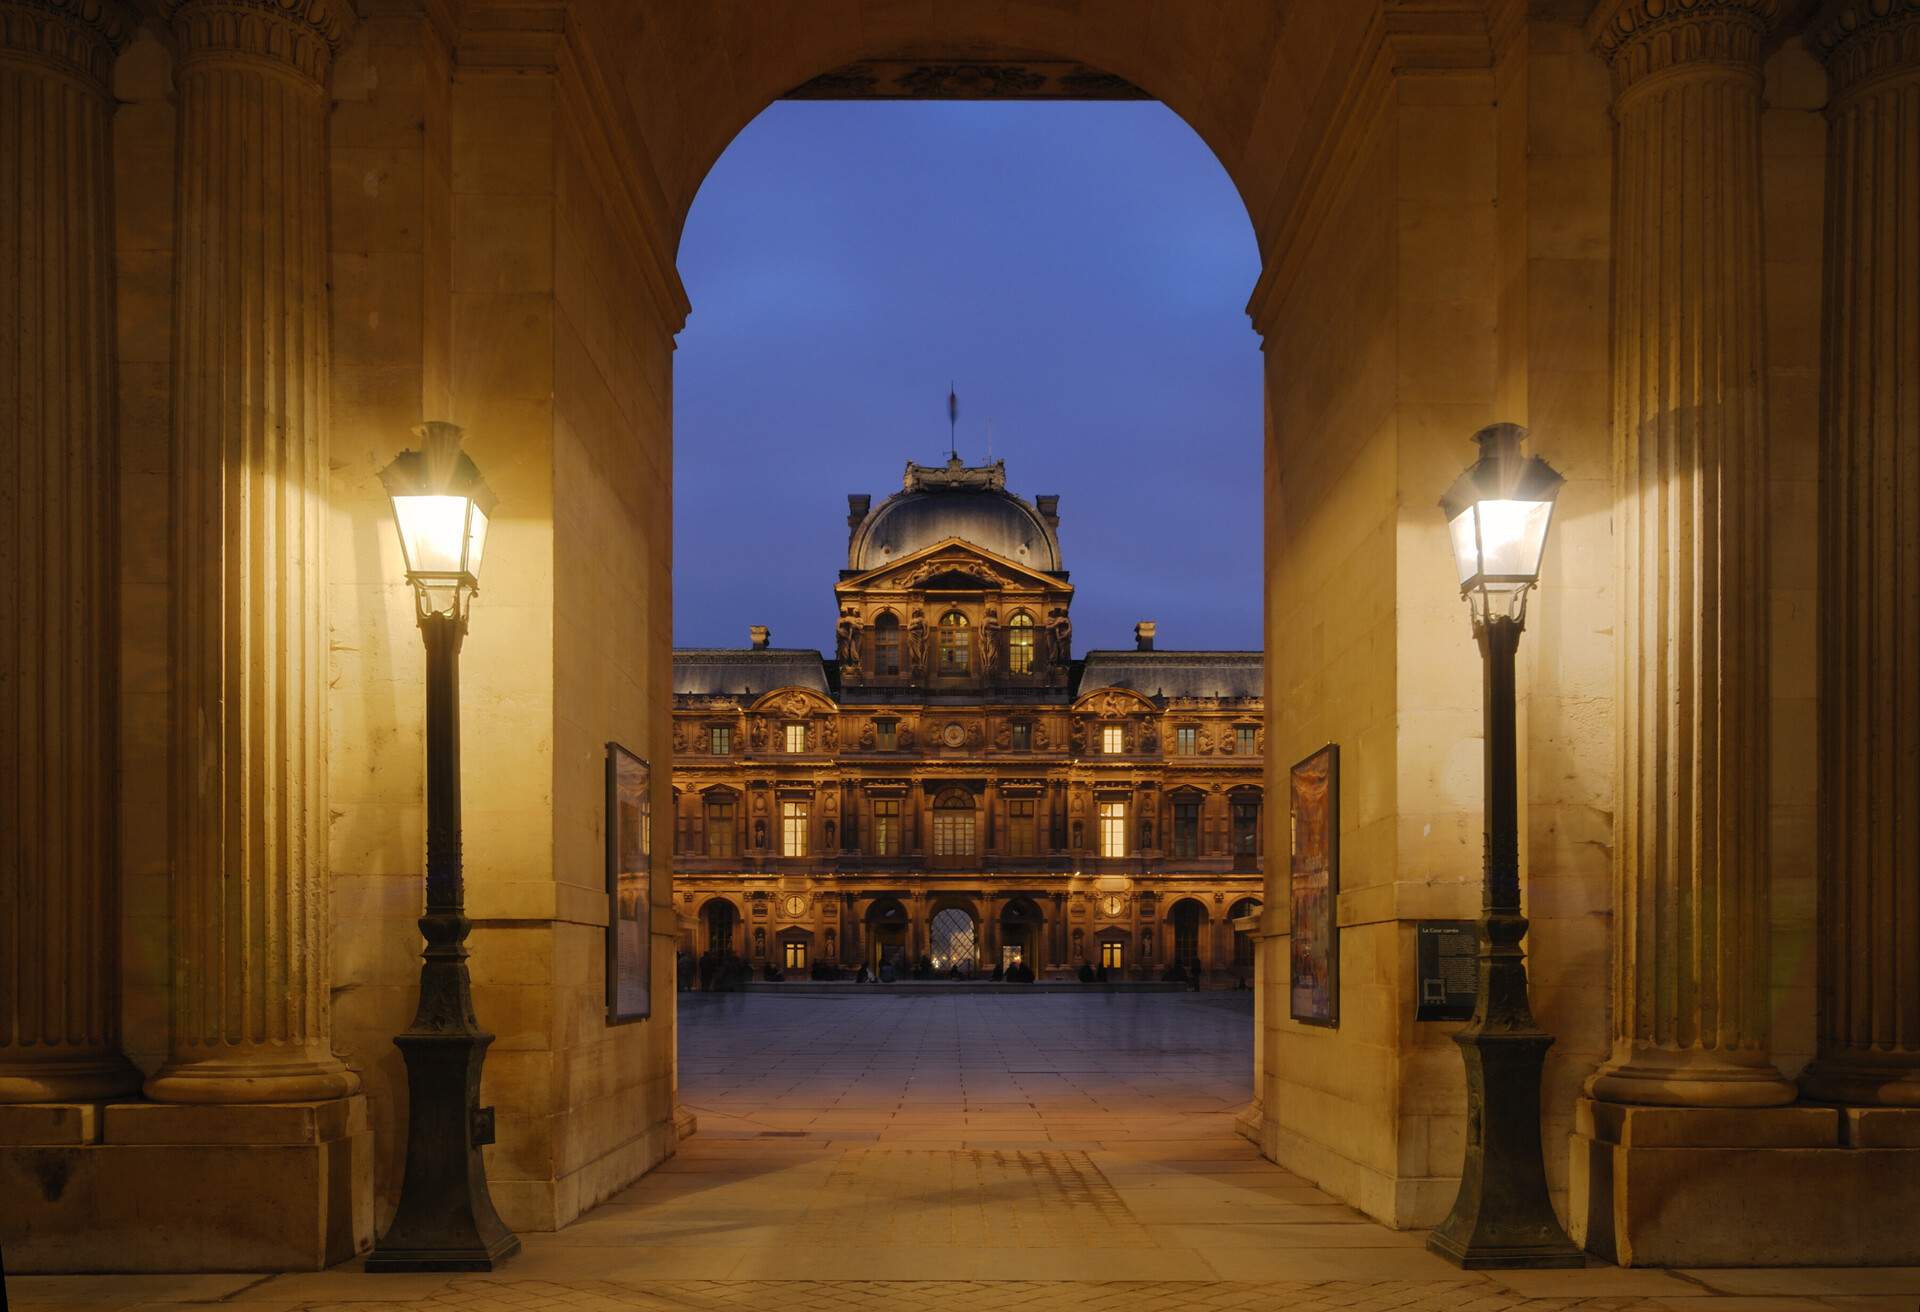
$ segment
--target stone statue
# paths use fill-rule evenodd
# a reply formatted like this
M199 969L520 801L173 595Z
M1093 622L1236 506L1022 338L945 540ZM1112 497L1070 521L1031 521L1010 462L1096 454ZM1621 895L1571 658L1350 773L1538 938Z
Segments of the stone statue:
M820 750L831 753L838 751L838 741L839 735L837 719L830 716L820 720Z
M912 612L909 628L908 641L909 672L917 674L925 671L928 642L928 633L923 611L917 607Z
M840 663L842 679L857 678L860 672L861 640L861 628L856 608L848 606L842 608L837 630L837 656Z
M982 656L981 667L984 673L990 676L997 672L1000 658L999 630L1000 625L997 607L987 606L981 633Z
M858 744L861 751L873 751L876 747L876 731L872 721L868 719L863 726L859 735Z
M767 725L765 719L755 718L752 722L750 730L751 749L756 752L765 752L767 745Z
M1063 667L1070 661L1071 639L1071 623L1064 608L1054 608L1049 615L1047 633L1050 662L1056 667Z
M898 749L907 750L914 746L915 738L914 732L910 725L903 723L898 726L896 734L896 742Z

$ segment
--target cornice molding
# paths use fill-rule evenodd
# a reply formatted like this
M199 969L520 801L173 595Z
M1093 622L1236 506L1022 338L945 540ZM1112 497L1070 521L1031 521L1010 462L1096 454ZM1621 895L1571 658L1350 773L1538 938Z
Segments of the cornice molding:
M317 86L324 86L333 59L350 33L355 16L347 0L173 0L169 13L183 70L195 63L236 59L265 64L277 71L297 73Z
M106 91L114 57L132 35L137 18L121 0L0 0L0 56L45 66L86 83L91 90Z
M1740 70L1757 78L1770 33L1781 23L1783 0L1600 0L1587 22L1587 31L1597 50L1611 67L1616 97L1645 80L1679 70L1718 66Z
M1920 0L1831 0L1817 12L1808 28L1808 45L1826 63L1836 94L1845 94L1887 77L1920 76Z

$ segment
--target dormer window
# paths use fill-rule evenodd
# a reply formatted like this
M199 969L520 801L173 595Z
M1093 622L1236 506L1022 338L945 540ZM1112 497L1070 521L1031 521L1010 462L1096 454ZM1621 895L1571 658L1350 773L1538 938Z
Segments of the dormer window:
M965 676L969 670L970 637L967 617L959 610L949 610L939 620L939 673L948 676Z
M1014 613L1009 622L1007 639L1008 653L1008 668L1011 673L1023 675L1031 672L1034 664L1035 640L1034 622L1031 615L1023 610Z

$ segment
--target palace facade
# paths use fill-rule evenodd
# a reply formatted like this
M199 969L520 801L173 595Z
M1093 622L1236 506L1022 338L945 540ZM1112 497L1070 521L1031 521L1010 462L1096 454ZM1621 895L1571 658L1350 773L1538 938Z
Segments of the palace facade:
M849 556L834 588L838 619L836 654L773 646L765 627L753 627L750 648L674 651L674 874L685 951L743 957L792 971L927 958L940 973L1025 965L1044 975L1091 965L1128 978L1157 978L1175 963L1220 980L1252 974L1251 941L1231 923L1257 910L1262 888L1263 659L1260 651L1157 651L1153 622L1137 624L1135 649L1072 652L1072 587L1061 555L1057 496L1025 499L1006 491L1004 461L973 468L955 458L942 468L907 464L903 489L875 507L867 495L849 496Z

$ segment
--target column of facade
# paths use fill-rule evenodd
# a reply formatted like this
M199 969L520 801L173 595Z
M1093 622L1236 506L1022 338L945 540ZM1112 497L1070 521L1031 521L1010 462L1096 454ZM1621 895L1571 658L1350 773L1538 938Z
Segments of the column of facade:
M1838 1101L1920 1106L1920 766L1920 348L1920 0L1856 0L1828 11L1810 35L1830 72L1822 380L1820 903L1818 1056L1802 1081L1810 1096Z
M0 427L7 451L0 476L0 791L0 1102L70 1101L107 1097L137 1088L139 1078L118 1047L116 827L116 455L110 342L114 331L109 78L113 56L130 32L131 16L116 0L0 0L0 386Z
M171 1052L146 1091L161 1101L215 1103L323 1099L351 1093L359 1082L330 1052L324 731L325 617L322 575L328 374L326 78L346 17L334 0L178 0L171 10L178 49L178 235L174 348L174 730Z
M1768 766L1769 711L1764 310L1759 166L1760 58L1777 0L1611 0L1594 16L1594 34L1612 69L1615 90L1613 408L1619 561L1618 788L1616 802L1613 1052L1589 1088L1607 1101L1687 1106L1768 1106L1792 1101L1795 1092L1769 1061Z

